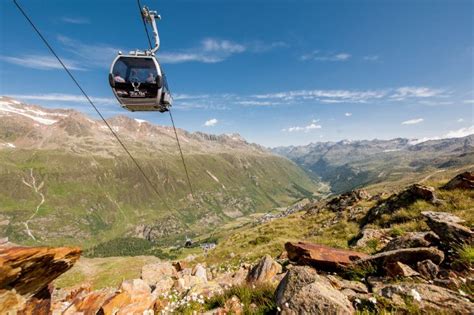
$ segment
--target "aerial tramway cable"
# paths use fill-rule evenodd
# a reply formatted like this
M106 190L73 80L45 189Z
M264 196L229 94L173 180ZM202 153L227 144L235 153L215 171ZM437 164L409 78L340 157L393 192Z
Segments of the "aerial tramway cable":
M164 204L167 209L171 212L173 211L166 202L161 196L157 189L138 162L127 148L119 137L93 102L67 67L62 60L58 55L27 14L16 0L12 0L20 12L25 18L29 23L43 42L58 61L71 79L79 89L83 95L94 109L105 124L133 162L139 171L143 176L152 189L156 194L159 200ZM187 227L189 227L186 222L183 221L183 224ZM176 212L182 216L182 215L176 208L175 210Z
M173 128L177 144L181 158L181 159L187 180L192 199L194 196L194 192L191 183L188 170L187 165L185 161L178 135L174 120L171 112L171 108L168 108L168 110ZM148 29L145 20L142 15L142 6L140 0L137 0L137 4L139 8L140 14L142 18L143 24L146 34L147 39L149 44L150 50L153 48Z

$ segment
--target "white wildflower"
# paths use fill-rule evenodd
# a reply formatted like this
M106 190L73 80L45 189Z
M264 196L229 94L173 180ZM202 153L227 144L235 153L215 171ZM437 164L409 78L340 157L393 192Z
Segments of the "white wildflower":
M277 310L279 312L281 312L281 309L278 305Z
M285 304L286 309L287 308L289 308L289 303L287 301Z
M355 301L357 304L361 304L361 300L358 298L356 298Z
M377 302L376 298L374 297L370 297L369 300L372 304L376 304Z

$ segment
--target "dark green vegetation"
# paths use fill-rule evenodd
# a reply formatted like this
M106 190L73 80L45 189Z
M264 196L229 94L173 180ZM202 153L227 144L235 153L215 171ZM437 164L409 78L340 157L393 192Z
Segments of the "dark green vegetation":
M306 146L292 147L276 147L273 151L289 158L295 162L316 178L328 183L334 193L340 193L372 184L398 180L426 172L434 172L452 169L474 164L474 135L462 138L427 141L417 144L412 143L407 139L350 141L319 143L310 144Z
M130 237L128 238L116 238L93 247L84 252L84 257L102 257L125 256L138 256L142 255L155 256L165 260L171 260L177 257L164 252L153 243L145 239Z

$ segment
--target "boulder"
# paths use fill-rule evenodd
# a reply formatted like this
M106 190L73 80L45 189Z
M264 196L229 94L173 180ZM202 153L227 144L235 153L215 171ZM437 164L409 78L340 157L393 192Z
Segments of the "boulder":
M460 224L465 221L458 217L449 213L443 212L424 211L422 214L426 219L428 225L432 231L436 233L439 237L442 243L448 246L452 247L456 247L463 244L472 244L474 239L474 232L470 229Z
M176 280L173 285L173 288L180 292L188 290L195 286L199 284L203 284L204 283L203 279L195 276L189 275L184 275Z
M330 210L337 212L343 211L349 209L353 206L358 202L362 200L367 200L371 198L371 195L367 191L363 190L354 190L349 192L345 193L333 198L326 203L326 207Z
M459 189L463 189L470 190L474 189L474 172L470 171L468 171L463 173L459 174L450 180L447 184L442 187L442 189L448 190Z
M360 259L369 257L367 254L354 251L333 248L323 245L300 242L297 243L289 242L285 244L285 246L290 260L302 265L310 265L320 270L329 271L338 271L341 267L346 266Z
M435 193L435 188L418 184L415 184L410 186L401 192L397 194L391 195L388 199L381 201L376 205L370 209L362 221L362 226L364 226L375 221L385 214L391 214L401 208L407 207L419 200L424 200L433 204L437 204L440 202Z
M248 270L242 267L240 267L237 271L233 272L228 272L221 274L217 275L214 279L215 282L219 283L222 287L229 286L236 286L241 285L245 283L249 272Z
M17 293L28 299L47 287L51 282L63 273L71 268L79 258L81 253L80 249L76 247L72 248L66 247L55 248L43 247L0 247L0 289L15 289Z
M407 248L425 247L436 246L439 242L439 238L435 233L431 232L409 232L401 236L391 240L381 251L388 251Z
M249 283L258 283L271 282L276 275L282 272L282 266L271 258L269 255L265 255L257 264L257 265L252 268L248 274L246 281Z
M353 242L353 246L361 248L368 247L371 241L376 243L375 249L379 249L384 246L391 241L392 237L390 235L390 229L383 229L363 228L357 237L355 242Z
M343 279L340 278L333 275L327 275L326 277L336 289L341 290L351 290L357 293L360 293L365 294L369 293L367 286L364 283L356 281L351 281Z
M62 306L61 303L57 305L58 309L54 309L60 313L66 315L72 315L80 313L85 314L97 314L101 309L102 305L116 294L115 290L107 289L104 289L90 292L84 296L80 294L71 300L68 298L62 302L73 301L63 312L58 308Z
M412 277L419 276L419 273L414 270L410 267L398 261L396 262L390 263L384 266L384 268L387 274L392 277Z
M409 266L416 268L418 261L428 260L428 259L437 264L439 264L443 261L444 257L444 253L436 248L430 247L428 248L414 248L402 249L384 252L370 256L370 257L354 262L353 266L361 265L365 265L369 264L375 267L377 271L382 271L385 266L398 262L400 262Z
M174 278L176 278L177 274L175 267L171 263L167 262L158 262L160 263L149 264L142 267L141 275L141 279L149 286L154 287L156 292L161 293L167 292L172 287L174 282Z
M221 286L217 282L213 281L206 281L208 282L203 282L194 284L190 289L187 294L190 295L195 294L193 295L199 296L201 295L207 297L211 297L220 294L224 293L224 291Z
M439 267L430 260L424 260L417 263L417 270L425 279L430 280L434 279L437 275L439 271Z
M197 277L201 279L203 282L207 282L207 272L205 267L200 264L198 264L193 268L192 275Z
M419 309L419 313L426 314L445 314L474 314L474 304L460 294L456 292L439 287L434 285L418 283L400 283L398 284L386 284L375 288L373 293L389 299L392 306L401 308L400 310L407 306L405 301L410 301L415 307Z
M329 280L317 274L313 268L306 266L296 266L290 269L277 288L275 298L277 305L281 310L281 315L312 314L353 314L355 311L347 297L332 286Z
M107 300L102 306L101 311L105 314L115 314L119 315L124 314L144 314L145 311L152 309L156 298L155 296L151 294L151 290L147 283L141 279L134 279L132 280L127 280L122 283L120 287L119 293Z

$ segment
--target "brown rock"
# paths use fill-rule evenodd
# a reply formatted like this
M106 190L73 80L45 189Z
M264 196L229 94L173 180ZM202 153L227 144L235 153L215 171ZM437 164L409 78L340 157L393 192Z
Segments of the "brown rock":
M427 223L431 230L437 234L443 243L447 245L452 247L458 246L464 244L472 244L474 239L474 232L470 229L460 224L465 221L458 217L449 213L443 212L424 211L422 214L427 220Z
M474 172L473 172L468 171L463 173L459 174L452 179L445 185L441 188L446 190L461 189L471 190L474 189Z
M143 314L144 311L153 309L155 299L153 295L151 295L150 288L142 279L126 280L121 285L120 290L121 292L111 298L104 303L101 310L104 314L115 314L119 315L134 314Z
M358 261L354 262L354 266L358 265L362 265L369 264L373 266L378 270L381 271L383 267L393 263L400 262L407 265L416 267L417 263L424 260L430 260L436 264L440 264L444 258L444 253L436 248L430 247L428 248L414 248L402 249L384 252L380 253Z
M48 286L53 280L72 267L75 262L79 259L81 252L80 248L69 248L65 247L59 248L37 247L0 247L0 289L15 289L17 293L29 298Z
M383 267L389 276L394 277L410 277L419 276L419 273L414 270L408 266L398 261L396 262L390 263Z
M276 302L281 311L281 315L312 314L353 314L354 310L350 302L347 297L332 286L329 280L317 274L313 268L306 266L296 266L290 269L277 288L275 295Z
M309 265L321 270L330 271L338 271L342 266L346 266L357 260L368 257L368 255L366 254L354 251L333 248L323 245L301 242L295 243L289 242L285 244L286 251L287 249L289 259L303 265Z
M9 312L11 312L10 314L16 314L16 313L21 311L25 308L26 300L24 297L18 294L13 290L0 290L0 314L9 314Z
M256 266L252 268L248 274L247 279L246 279L248 283L258 283L271 282L274 277L282 271L282 266L271 258L268 254L262 258Z
M374 293L390 299L391 304L401 310L406 306L405 301L410 300L419 309L421 314L445 314L474 314L474 304L460 294L456 292L433 285L416 283L402 283L400 284L389 284L383 285L374 289Z
M406 248L427 247L434 246L438 244L439 240L438 236L432 232L409 232L405 234L390 241L381 251L388 251Z
M173 262L172 264L174 268L175 268L177 272L179 272L185 269L185 268L189 268L189 263L185 261L180 261L176 262Z
M75 297L71 304L65 311L60 313L67 315L74 315L78 313L89 314L97 314L100 310L102 306L107 300L111 298L115 295L115 291L110 289L101 289L103 290L92 291L85 295L79 294ZM71 301L70 299L65 301Z
M425 260L417 263L417 269L418 271L425 279L430 280L434 279L437 275L439 271L439 267L430 260Z

